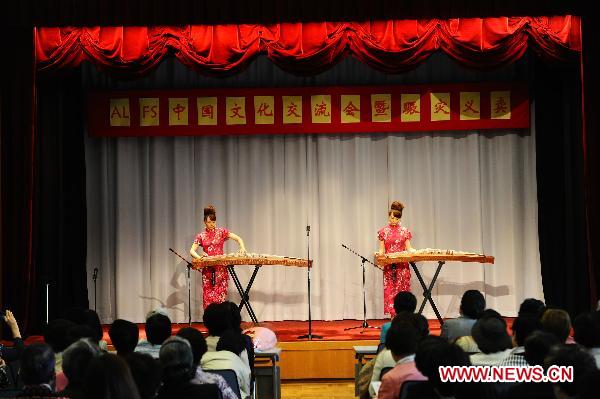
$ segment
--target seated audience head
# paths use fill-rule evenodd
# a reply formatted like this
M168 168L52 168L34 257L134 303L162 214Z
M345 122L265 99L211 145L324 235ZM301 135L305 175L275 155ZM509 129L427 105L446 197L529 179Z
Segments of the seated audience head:
M168 385L171 384L179 384L184 383L192 379L196 371L191 346L187 340L178 336L174 336L167 339L160 348L159 358L163 377L163 382Z
M485 308L486 304L485 298L482 293L477 290L468 290L464 292L461 300L460 311L461 315L471 319L478 319L481 315Z
M63 353L63 364L62 362L63 371L69 382L69 386L73 386L82 387L84 383L87 369L92 359L100 355L100 350L94 340L89 338L82 338L69 346Z
M241 326L241 322L242 322L240 310L237 304L230 301L226 301L221 304L226 310L228 314L229 318L229 328L242 332Z
M93 358L89 364L86 374L85 382L83 386L83 397L87 399L118 399L122 398L135 399L139 399L140 397L128 365L121 357L108 353L103 353L99 356Z
M514 321L512 326L513 336L513 345L519 347L524 346L525 340L535 331L542 330L542 326L541 322L538 318L528 315L523 316L518 316Z
M83 316L84 320L82 324L89 326L93 330L94 334L93 338L95 342L100 342L103 337L103 331L99 316L98 316L97 312L91 309L87 309L83 311Z
M600 347L600 312L594 311L595 312L584 313L575 318L573 324L574 334L574 338L577 343L587 348L596 348Z
M158 311L153 311L148 314L145 325L147 341L154 345L161 345L165 340L171 336L172 330L171 322L168 316Z
M426 318L420 314L410 313L405 311L397 314L392 321L392 325L399 322L404 322L412 324L416 329L418 333L418 337L419 341L429 335L429 325Z
M409 291L400 291L395 295L393 306L396 314L403 312L407 312L414 313L417 305L417 301L415 296Z
M239 332L229 329L222 333L216 347L216 351L228 351L233 353L239 356L245 348L245 340L242 334Z
M112 343L118 354L121 355L134 352L134 351L139 339L139 330L136 324L126 320L118 319L114 321L109 329L108 333Z
M43 335L45 341L52 349L56 353L60 353L72 343L70 340L69 331L76 325L72 322L65 319L56 319L49 322L49 323L44 329Z
M230 315L229 311L225 305L218 303L212 303L208 305L204 311L203 317L203 321L205 326L208 330L209 336L219 336L226 330L230 328Z
M92 328L88 326L83 324L79 324L72 327L68 332L68 337L70 344L74 343L79 340L85 338L89 338L97 344L99 343L95 338L96 335Z
M567 312L563 310L559 309L547 309L544 313L541 319L542 324L545 331L555 334L560 341L562 343L566 342L571 330L571 323L570 318Z
M518 316L529 316L534 317L540 319L546 308L544 302L538 299L532 298L526 298L521 304L518 312Z
M592 355L578 345L567 345L561 344L552 348L548 356L545 361L546 368L553 366L573 366L573 382L562 382L554 383L554 392L557 399L576 397L577 393L576 386L581 379L587 374L597 370L596 363Z
M160 385L161 379L160 366L158 361L147 354L130 352L124 355L123 358L129 366L132 376L139 393L141 399L150 399L154 398Z
M526 338L524 344L524 357L528 364L532 366L544 366L544 361L553 346L557 345L560 343L557 337L553 334L543 331L535 331Z
M421 339L420 333L414 323L408 320L403 320L395 317L387 333L385 345L390 350L395 361L397 361L404 357L414 354L418 343Z
M511 339L507 332L505 320L495 317L482 317L473 325L471 333L474 340L481 351L486 354L494 353L502 351L512 347Z
M55 356L53 350L49 345L42 343L35 343L24 348L21 356L20 365L20 376L24 385L28 386L31 385L52 384L55 378Z
M438 336L429 336L422 340L417 347L415 355L415 364L417 368L422 374L428 378L433 387L437 389L441 396L453 396L456 388L456 383L442 383L439 374L439 366L470 366L471 364L468 356L462 349L455 345L450 344L446 339Z
M202 357L207 351L207 344L205 339L201 333L194 328L190 327L186 327L181 329L180 329L176 336L186 339L189 343L191 347L193 356L193 362L195 366L198 366Z

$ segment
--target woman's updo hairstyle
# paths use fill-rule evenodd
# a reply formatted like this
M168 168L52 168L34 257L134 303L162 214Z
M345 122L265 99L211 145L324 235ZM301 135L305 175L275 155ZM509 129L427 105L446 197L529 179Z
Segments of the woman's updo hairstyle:
M210 220L215 221L216 221L216 210L214 206L212 205L207 205L204 209L204 218L203 220L205 221L210 218Z
M404 205L401 202L397 201L393 201L390 207L389 214L390 215L392 215L397 218L401 218L403 209L404 209Z

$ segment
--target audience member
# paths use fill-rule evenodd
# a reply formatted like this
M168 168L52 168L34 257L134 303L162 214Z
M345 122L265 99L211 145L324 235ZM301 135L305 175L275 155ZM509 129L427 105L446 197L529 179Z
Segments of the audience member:
M518 317L525 316L530 316L538 319L542 319L541 318L546 308L544 303L540 300L532 298L526 298L521 304L518 311Z
M574 334L574 338L577 343L585 347L594 358L598 367L600 367L600 311L595 311L593 312L585 313L579 316L575 319L573 324Z
M210 352L215 350L221 334L230 327L231 323L230 313L227 308L219 303L212 303L204 309L203 320L204 324L208 331L208 336L206 339L208 350Z
M87 399L121 399L125 398L132 399L141 399L127 363L121 357L108 353L103 353L92 359L87 369L86 374L83 392L83 397Z
M533 332L542 330L542 325L539 319L526 313L524 315L516 318L513 323L512 328L513 333L512 340L513 349L511 350L509 354L504 360L500 362L499 366L514 366L525 367L529 365L525 359L524 353L525 351L524 345L526 340Z
M41 343L37 343L25 347L22 353L20 365L20 376L24 386L22 392L17 395L17 397L26 398L34 398L39 399L56 397L52 387L54 385L55 373L55 357L51 347L49 345Z
M422 375L428 379L429 383L440 398L454 398L458 399L467 398L483 398L487 396L481 392L486 390L483 384L450 382L442 382L439 373L439 366L471 366L468 355L459 347L451 344L444 338L437 336L429 336L422 340L417 347L415 355L415 365Z
M99 317L97 313L94 310L75 307L64 312L64 318L72 322L77 325L84 325L89 327L93 331L93 335L91 337L97 344L101 350L105 351L107 350L107 346L106 342L102 340L103 336L103 332ZM78 339L83 337L79 337L72 342L74 342Z
M481 353L475 353L470 356L470 360L473 365L486 365L490 366L497 365L505 359L509 354L512 346L510 337L507 332L506 322L500 317L493 315L481 317L473 326L471 334Z
M378 399L394 399L398 397L403 383L408 380L417 381L427 380L417 369L414 362L414 355L417 345L422 338L414 323L400 319L398 320L394 319L387 336L386 345L391 352L395 365L392 369L383 376L381 380L381 385L377 395Z
M571 327L571 323L570 318L567 312L563 310L559 309L547 309L542 316L541 320L544 330L553 334L559 339L561 343L565 343L570 333Z
M161 347L159 357L162 370L162 377L163 385L159 388L157 399L186 398L220 398L221 395L218 386L213 384L192 384L191 381L195 375L196 369L193 363L193 356L191 347L189 343L186 339L175 336L167 339Z
M93 358L99 356L100 350L94 340L87 338L83 338L70 345L68 348L63 351L63 371L68 381L68 383L65 388L57 393L58 396L63 396L75 399L84 399L83 391L86 373L88 367Z
M378 353L373 366L368 391L371 395L375 395L375 390L373 386L373 382L381 381L381 374L382 370L395 367L397 364L397 360L395 360L390 349L386 343L386 348ZM418 338L418 342L429 334L428 323L424 316L404 311L396 314L396 315L392 321L392 325L403 322L412 325L417 332Z
M149 313L145 324L146 340L139 341L135 349L135 352L146 353L154 358L158 358L161 346L164 341L171 336L172 330L171 322L168 316L159 311L153 311Z
M416 308L417 302L416 297L411 292L407 291L399 291L394 298L393 306L396 314L404 312L414 313ZM387 332L391 325L391 321L383 324L381 328L380 343L385 344Z
M581 347L577 345L557 345L551 349L550 353L545 361L546 368L550 366L573 366L573 382L558 382L553 384L555 397L558 399L575 398L577 394L577 383L584 378L587 374L598 370L594 358L586 351Z
M139 330L136 324L126 320L118 319L114 321L109 329L108 333L112 343L118 355L124 355L129 353L133 353L138 343L139 337Z
M57 373L62 372L62 353L72 342L68 332L76 325L72 322L65 319L56 319L49 322L49 323L45 328L43 334L45 342L52 348L55 358L55 368Z
M215 351L209 351L204 354L201 360L201 367L204 371L230 369L236 373L240 390L241 398L245 398L250 396L250 391L251 371L247 365L242 361L239 355L245 348L245 343L241 333L231 330L225 330L221 335Z
M559 344L558 338L553 334L539 330L531 333L524 343L524 358L530 366L540 366L544 367L544 361L552 347ZM523 382L508 388L506 397L510 399L554 399L553 385L549 382Z
M459 311L461 315L455 319L444 320L440 336L452 343L459 337L471 335L471 329L484 310L486 305L485 299L481 292L474 290L466 290L462 297Z
M196 368L195 377L190 381L195 384L215 384L219 387L224 399L237 399L238 397L236 393L229 386L223 377L217 374L204 372L200 366L200 361L202 357L207 351L206 341L202 334L197 330L191 327L187 327L180 330L177 334L177 336L188 340L191 346L193 357L193 363Z
M10 329L13 343L12 347L6 347L0 344L0 359L7 363L19 360L19 359L24 348L24 343L20 331L18 324L14 315L10 310L6 310L5 315L2 317Z
M161 377L160 366L158 360L151 357L150 355L142 353L127 352L120 355L126 362L129 367L133 380L138 390L140 399L151 399L155 397L161 382Z

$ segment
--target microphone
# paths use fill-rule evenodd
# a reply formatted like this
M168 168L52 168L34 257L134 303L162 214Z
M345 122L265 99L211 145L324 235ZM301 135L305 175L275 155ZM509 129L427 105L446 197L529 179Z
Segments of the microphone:
M307 236L311 235L310 234L310 225L307 225L306 228Z
M341 243L342 247L346 249L350 249L346 246L345 245L345 244Z
M92 277L95 282L96 280L98 275L98 271L99 271L97 267L95 267L93 271L93 275Z

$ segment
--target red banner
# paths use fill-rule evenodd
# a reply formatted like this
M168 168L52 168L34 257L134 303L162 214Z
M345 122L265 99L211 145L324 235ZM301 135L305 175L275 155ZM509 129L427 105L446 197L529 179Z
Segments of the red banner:
M256 89L206 89L184 90L90 92L88 100L88 119L90 136L166 136L325 133L351 133L458 130L507 129L528 128L530 124L528 88L525 83L485 83L471 84L329 87L272 88Z

